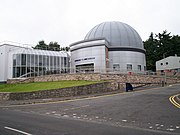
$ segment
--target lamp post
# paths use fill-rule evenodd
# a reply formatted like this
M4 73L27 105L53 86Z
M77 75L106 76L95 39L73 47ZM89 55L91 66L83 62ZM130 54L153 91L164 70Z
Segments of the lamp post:
M166 77L167 79L166 72L166 66L164 62L164 67L165 65L164 70L164 79L163 86L167 85L166 84ZM165 54L167 53L163 53L163 59L165 59Z

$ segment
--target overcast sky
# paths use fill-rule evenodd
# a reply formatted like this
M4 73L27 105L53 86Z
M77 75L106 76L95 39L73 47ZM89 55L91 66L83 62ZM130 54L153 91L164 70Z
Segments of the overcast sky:
M83 40L88 31L96 25L103 22L108 21L118 21L126 23L133 27L140 35L143 40L147 40L151 32L158 33L166 30L174 35L180 35L180 0L0 0L0 42L5 41L11 41L26 44L36 45L39 41L44 39L47 44L51 41L56 41L62 46L67 46L72 43L81 40Z

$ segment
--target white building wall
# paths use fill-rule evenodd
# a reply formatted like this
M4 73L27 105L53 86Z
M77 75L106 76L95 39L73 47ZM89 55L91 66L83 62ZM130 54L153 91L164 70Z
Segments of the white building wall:
M162 70L167 70L176 69L180 69L180 57L173 56L169 56L171 57L168 57L164 59L160 60L156 62L156 69L157 71Z
M10 66L11 60L10 62L11 58L10 59L9 54L10 52L15 50L19 48L22 48L20 47L6 44L2 45L0 45L0 65L1 63L0 70L0 82L2 82L7 81L8 75L9 77L9 72L12 72L12 70Z
M0 71L0 82L4 82L6 79L6 74L5 76L6 72L5 74L6 70L5 72L7 66L6 61L7 61L7 57L6 48L5 46L0 46L0 64L1 62Z

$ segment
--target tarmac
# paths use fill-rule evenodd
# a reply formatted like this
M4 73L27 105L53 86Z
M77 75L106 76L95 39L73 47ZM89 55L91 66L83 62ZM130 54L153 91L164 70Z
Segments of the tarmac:
M94 94L85 95L72 97L56 98L39 99L21 100L14 100L4 101L0 101L0 107L12 106L23 105L34 104L43 103L55 102L67 100L81 99L84 98L95 97L105 95L115 94L122 93L126 93L126 90L124 89L122 90L117 90L113 92L102 93ZM149 90L153 88L160 88L163 86L157 85L155 86L145 86L134 88L133 91L127 91L129 92L133 92L143 90ZM176 102L180 104L180 95L179 95L175 98L176 100Z

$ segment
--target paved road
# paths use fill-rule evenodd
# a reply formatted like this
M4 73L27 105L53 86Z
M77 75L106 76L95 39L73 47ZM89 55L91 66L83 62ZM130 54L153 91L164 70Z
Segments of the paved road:
M20 134L33 135L90 135L121 135L119 134L126 135L167 135L180 134L180 110L176 107L169 101L169 97L176 94L180 93L180 85L174 85L174 86L143 91L135 92L124 93L100 97L91 98L69 101L63 101L55 103L30 105L5 107L0 107L0 134L7 135L11 134L14 135Z

